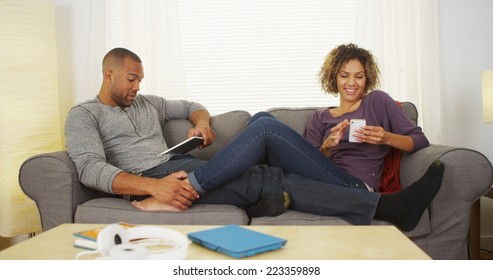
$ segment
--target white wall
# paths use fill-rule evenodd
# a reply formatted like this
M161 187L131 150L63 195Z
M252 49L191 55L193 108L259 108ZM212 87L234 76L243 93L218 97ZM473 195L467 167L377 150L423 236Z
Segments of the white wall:
M101 62L102 58L106 52L104 49L104 29L102 25L105 5L105 1L91 0L80 1L74 0L55 0L56 16L56 23L57 43L59 63L59 81L61 112L61 119L64 121L68 111L74 104L87 100L87 96L96 97L101 83ZM102 46L97 50L97 54L90 53L89 45Z
M487 0L440 0L440 44L441 78L444 131L442 132L444 144L455 145L476 149L486 154L489 158L493 158L493 146L487 144L491 142L491 136L493 136L493 123L482 123L482 108L480 72L487 69L493 69L493 39L490 29L493 25L493 18L491 14L493 10L493 1Z
M493 161L493 145L487 145L493 138L493 123L482 123L480 72L486 69L493 69L493 39L490 29L493 25L493 18L490 14L493 10L493 0L439 0L440 46L441 76L440 82L442 89L442 118L444 131L441 132L443 144L475 149L485 154L489 159ZM99 44L103 47L104 31L97 23L104 10L104 1L92 0L86 1L64 0L56 0L58 48L59 58L61 102L62 106L61 115L64 120L70 106L85 99L89 91L95 97L101 80L100 62L106 50L101 49L94 54L89 53L89 44ZM482 199L482 222L481 236L493 238L493 199ZM90 36L92 30L97 31L95 35Z
M491 36L491 27L493 27L493 18L491 14L493 10L493 0L439 0L440 43L441 85L442 117L444 130L441 134L443 144L469 148L477 150L486 155L491 162L493 158L493 148L491 144L493 137L493 123L482 123L482 105L480 72L489 69L493 69L493 36ZM481 236L493 238L493 199L483 198L481 202Z

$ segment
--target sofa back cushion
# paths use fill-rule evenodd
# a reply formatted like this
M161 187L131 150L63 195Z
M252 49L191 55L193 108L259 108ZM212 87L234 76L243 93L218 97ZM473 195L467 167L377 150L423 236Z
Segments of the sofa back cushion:
M239 110L237 111L232 111L217 115L211 117L211 127L216 131L216 141L210 146L203 150L195 149L189 153L199 159L208 160L221 149L241 131L246 127L251 116L248 112ZM313 112L321 107L279 107L267 109L267 113L268 111L281 121L299 133L303 135L306 123L311 116ZM167 121L163 127L163 133L168 147L174 146L187 138L187 134L189 129L193 128L193 124L187 119L174 120ZM410 118L412 122L416 125L418 116L416 108L411 102L401 102L403 109Z
M278 107L276 108L271 108L266 111L270 113L282 122L284 123L300 134L303 134L307 122L315 110L319 109L319 107L303 107L299 108L289 107Z
M417 125L418 115L417 109L413 103L409 102L401 102L401 105L404 111L410 119L413 124L416 125Z
M188 153L199 159L208 160L236 136L242 130L246 127L252 115L245 111L231 111L211 117L211 126L216 133L216 138L214 143L210 146L202 150L196 149ZM193 128L193 124L188 120L181 119L179 120L171 120L166 122L163 127L163 134L169 148L181 142L186 139L189 129Z
M278 107L274 108L271 108L266 111L269 112L284 123L299 133L303 134L306 124L306 123L311 116L315 110L323 108L324 107L298 107L300 108L292 107ZM404 111L408 116L413 124L416 125L418 116L416 108L413 103L409 102L400 102L401 105Z

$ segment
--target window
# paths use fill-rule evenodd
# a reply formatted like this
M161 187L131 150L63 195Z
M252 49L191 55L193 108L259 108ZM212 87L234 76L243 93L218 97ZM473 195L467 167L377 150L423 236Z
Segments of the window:
M395 100L414 102L420 114L419 123L432 141L439 142L440 122L438 48L437 0L404 0L400 1L372 0L283 0L141 0L106 0L105 30L106 46L107 50L117 46L125 47L134 51L142 58L146 77L141 87L141 93L158 95L170 99L185 99L199 102L206 106L213 115L232 110L246 110L252 113L274 107L330 106L338 104L339 99L322 92L318 79L318 73L325 57L331 49L338 45L352 42L372 51L378 61L382 75L381 89L388 92Z
M146 78L142 85L141 94L155 94L171 99L186 99L199 102L206 106L213 115L236 109L253 113L273 107L288 106L327 106L338 103L338 99L322 92L318 78L318 72L327 53L336 45L355 41L357 0L310 1L244 0L179 0L175 1L107 1L107 49L117 46L127 47L142 57Z
M335 45L354 41L356 20L356 1L257 1L221 1L179 0L178 8L179 28L187 98L202 103L213 113L225 112L233 108L246 110L252 113L272 107L287 106L324 106L337 103L338 99L322 92L317 75L325 56Z

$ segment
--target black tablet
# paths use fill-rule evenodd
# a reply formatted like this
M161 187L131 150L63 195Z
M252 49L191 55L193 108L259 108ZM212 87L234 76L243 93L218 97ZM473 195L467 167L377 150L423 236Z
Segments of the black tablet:
M194 136L176 145L161 153L159 155L163 155L168 153L179 154L185 154L192 150L199 147L203 142L203 137Z

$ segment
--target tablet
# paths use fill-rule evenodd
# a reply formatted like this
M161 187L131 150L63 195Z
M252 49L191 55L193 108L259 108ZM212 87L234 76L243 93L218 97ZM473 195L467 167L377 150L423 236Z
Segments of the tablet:
M230 256L236 258L242 258L251 256L265 252L279 249L287 243L287 240L252 230L235 225L227 225L227 226L189 233L188 236L191 241L207 248Z
M195 136L194 136L178 144L159 154L159 155L163 155L168 153L181 154L185 154L199 147L203 142L203 137Z

